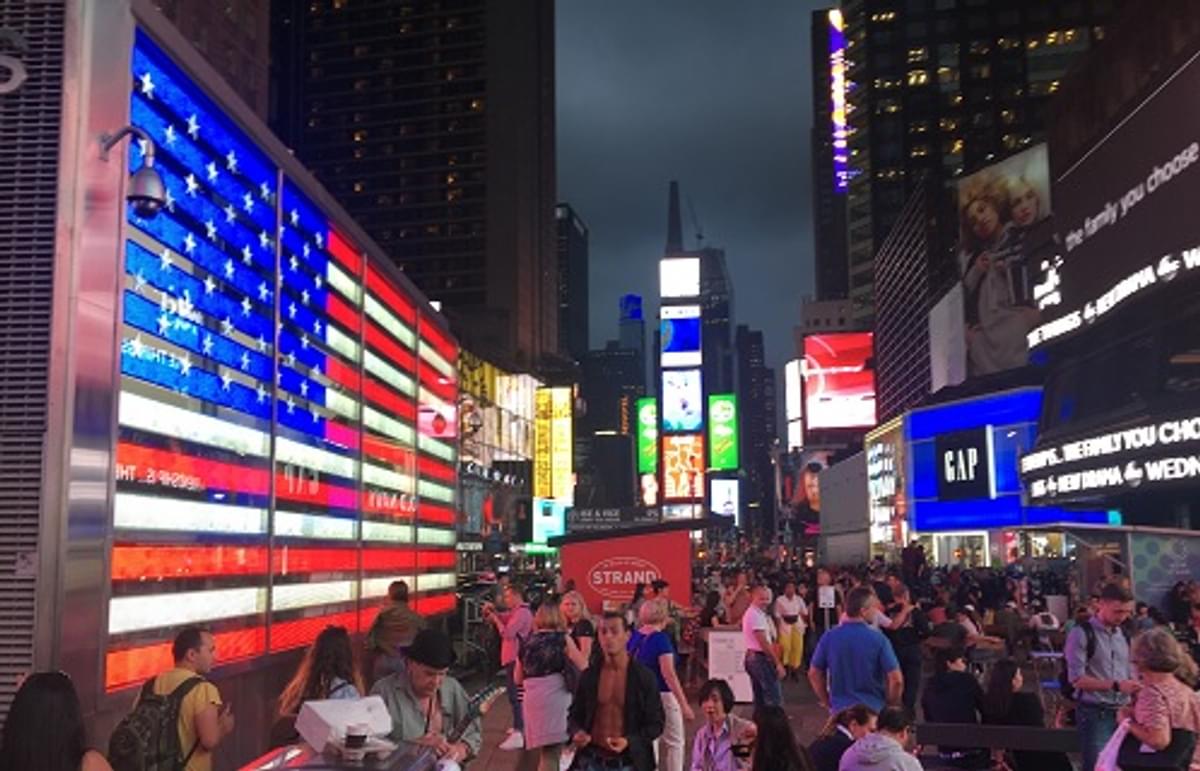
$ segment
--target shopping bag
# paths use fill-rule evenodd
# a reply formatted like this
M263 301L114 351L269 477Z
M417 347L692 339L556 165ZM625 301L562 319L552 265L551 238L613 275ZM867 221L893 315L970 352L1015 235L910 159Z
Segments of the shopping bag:
M1103 748L1098 757L1095 766L1095 771L1120 771L1118 764L1118 757L1122 745L1129 730L1130 720L1126 719L1120 722L1115 731Z

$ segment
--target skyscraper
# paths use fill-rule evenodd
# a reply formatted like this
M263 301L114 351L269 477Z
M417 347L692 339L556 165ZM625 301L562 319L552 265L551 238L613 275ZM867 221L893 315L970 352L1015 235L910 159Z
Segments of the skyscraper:
M371 3L319 0L308 3L277 0L272 4L273 127L415 283L451 317L466 346L512 367L537 369L557 355L559 314L555 220L553 1L521 0L499 3L476 0L383 0Z
M270 78L270 4L261 0L154 0L154 4L197 49L238 95L262 119L267 119Z
M588 228L576 211L568 203L559 203L556 208L557 237L558 297L559 314L558 318L559 354L579 362L586 356L589 346L589 283L588 279L589 261Z
M619 305L618 336L618 341L621 348L637 351L639 357L642 363L641 368L644 386L646 335L642 296L635 294L627 294L621 297Z
M848 212L849 293L857 323L869 327L875 318L875 257L920 179L926 178L929 195L939 196L946 182L1031 145L1044 138L1046 104L1071 62L1104 34L1103 25L1111 18L1116 0L1075 0L1053 4L1036 0L910 0L902 4L889 0L849 0L842 4L846 42L846 99L849 153ZM944 246L934 245L936 259L948 259ZM945 211L948 200L935 202L938 212Z
M736 331L738 398L741 422L740 433L743 456L742 464L746 477L743 492L746 508L749 513L748 521L762 533L773 532L773 475L770 452L776 433L776 391L773 370L766 367L763 332L738 324Z

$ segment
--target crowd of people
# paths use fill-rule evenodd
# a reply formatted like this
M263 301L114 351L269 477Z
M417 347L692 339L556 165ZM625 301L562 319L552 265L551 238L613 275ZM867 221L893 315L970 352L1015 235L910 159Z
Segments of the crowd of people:
M1078 732L1083 771L1092 771L1118 730L1132 747L1121 768L1143 765L1200 771L1200 695L1196 694L1200 636L1200 585L1180 582L1160 612L1132 599L1126 582L1100 585L1065 624L1051 612L1030 577L991 571L927 571L920 562L905 563L897 569L836 570L746 566L698 574L691 609L672 602L666 581L640 586L628 604L594 619L574 586L562 584L530 607L518 582L505 582L498 606L486 606L485 617L498 634L513 723L499 748L536 751L539 771L612 769L682 771L910 771L921 767L914 746L918 705L925 723L1071 728ZM235 717L208 676L217 661L215 638L204 628L181 629L173 644L174 665L141 686L131 713L114 731L106 754L89 747L75 687L64 673L34 673L19 686L0 740L0 771L123 771L137 767L211 771L213 752L234 729ZM277 700L273 746L297 742L296 718L305 701L380 696L392 718L391 740L425 746L445 769L465 764L480 754L483 733L463 685L449 673L454 660L452 641L409 607L407 585L396 582L361 647L346 629L332 625L318 635ZM734 693L725 679L707 679L692 702L684 654L701 651L704 628L741 630L753 696L752 719L734 713ZM1064 710L1047 716L1040 696L1026 688L1020 655L1039 648L1062 653ZM829 721L809 746L799 744L783 706L782 682L806 678ZM970 731L963 731L963 746L938 746L939 762L963 769L991 769L1000 758L994 750L970 746ZM1073 763L1062 753L1014 751L1002 758L1011 771L1068 771ZM932 654L933 672L924 678L925 658ZM1037 583L1057 588L1053 578L1042 576ZM57 741L43 741L50 725Z

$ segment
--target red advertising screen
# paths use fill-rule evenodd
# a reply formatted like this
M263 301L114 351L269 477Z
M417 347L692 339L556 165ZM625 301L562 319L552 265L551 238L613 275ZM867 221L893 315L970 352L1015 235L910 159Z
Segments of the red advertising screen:
M690 605L691 563L691 550L689 530L677 530L668 532L613 537L563 545L560 552L564 580L573 579L590 610L597 613L603 610L605 603L614 608L629 602L638 583L646 583L662 578L670 584L671 600L686 607Z
M805 398L804 415L808 429L833 429L871 427L875 425L876 416L875 397L875 377L873 365L873 332L857 332L806 336L804 340L804 358L802 362L802 372Z

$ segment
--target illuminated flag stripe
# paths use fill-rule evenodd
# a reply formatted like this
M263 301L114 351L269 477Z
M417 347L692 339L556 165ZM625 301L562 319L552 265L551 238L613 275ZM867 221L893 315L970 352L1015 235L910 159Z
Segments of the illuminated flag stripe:
M296 512L277 510L274 519L274 536L329 540L355 540L358 536L358 523L353 519L305 514Z
M420 358L429 364L436 370L444 376L451 379L455 373L452 364L446 359L431 345L423 339L418 347ZM422 380L425 381L425 376L422 372Z
M363 397L374 402L379 406L388 409L398 417L410 420L414 420L416 416L416 410L411 400L401 398L370 377L365 377L363 385Z
M414 478L410 475L402 474L392 470L380 467L368 462L363 462L362 466L363 472L363 482L404 493L413 491Z
M453 503L454 499L454 488L443 486L424 479L420 479L417 486L419 495L424 498L429 498L448 503Z
M452 372L453 368L450 363L457 359L458 348L444 333L437 322L423 313L420 319L420 327L422 342L427 342L435 348Z
M343 626L352 634L358 632L358 614L355 610L333 614L287 621L274 621L271 625L271 652L277 652L308 646L327 626Z
M446 443L422 434L417 438L418 448L423 451L443 460L453 463L456 455L455 450L452 445Z
M340 360L331 357L327 360L324 374L333 382L353 392L358 392L360 387L360 375L356 370L344 364Z
M364 521L362 525L363 535L363 541L368 542L395 543L413 543L414 528L412 525L401 525L369 521ZM421 543L439 543L434 541L422 540Z
M350 245L349 241L336 230L330 227L328 234L328 252L352 274L357 275L362 271L362 259L359 253Z
M279 500L291 503L303 503L317 506L337 508L354 512L357 495L353 488L332 484L324 481L312 482L303 478L298 480L281 473L276 473L276 495Z
M277 584L272 588L271 607L273 611L295 610L308 607L339 604L357 601L357 581L348 580L311 583Z
M276 456L279 463L288 463L350 479L357 479L358 463L354 460L331 452L306 445L285 437L278 437L276 444Z
M133 582L178 579L209 578L223 576L265 575L268 569L267 547L250 547L215 545L205 546L156 546L118 544L113 547L110 560L111 577L114 582Z
M119 396L119 421L121 425L169 437L176 437L190 442L227 450L240 454L269 458L270 437L264 432L213 417L200 414L154 400L123 390Z
M363 570L369 572L402 569L414 564L416 569L441 568L453 568L456 563L456 555L453 551L437 549L402 549L368 548L362 550L362 558Z
M111 598L109 605L109 634L113 635L158 628L198 624L218 620L259 614L265 611L267 590L264 586Z
M421 457L418 462L419 473L423 476L454 484L456 477L453 467L428 457Z
M457 520L455 512L452 508L431 503L423 500L418 507L418 518L423 521L437 524L454 525Z
M385 357L389 364L398 367L407 372L416 372L416 355L400 345L371 321L367 321L364 332L367 345L376 350Z
M415 394L416 388L414 378L403 373L385 362L368 349L364 355L364 368L369 372L405 395L411 397Z
M110 692L132 685L140 685L150 678L173 667L172 642L162 642L151 645L110 651L106 654L105 689ZM262 625L249 628L226 632L215 632L214 638L222 664L234 663L262 655L266 649L266 630Z
M411 467L415 463L416 453L411 447L403 446L366 434L363 438L364 454L382 461L387 461L405 468Z
M417 438L413 428L379 412L367 405L363 410L363 421L364 425L379 433L397 440L402 444L411 446ZM451 455L447 460L452 460L452 450Z
M438 528L422 527L417 527L417 543L425 545L442 545L453 546L456 541L456 533L452 530L446 530Z
M350 360L356 362L360 361L359 345L356 342L335 327L329 326L325 326L325 339L330 348L334 350Z
M328 293L325 296L325 310L329 317L342 325L348 330L357 331L361 322L361 317L336 296Z
M362 302L362 289L352 278L333 264L326 264L326 279L331 287L337 290L355 306L360 306Z
M416 576L416 591L423 593L431 593L440 590L445 590L454 589L457 584L457 580L456 573L427 573Z
M404 581L414 593L416 589L416 579L413 574L406 575L392 575L377 577L365 578L361 580L361 596L365 599L373 599L387 595L390 584L396 581Z
M264 496L268 494L269 478L268 470L217 461L176 452L154 449L127 442L119 442L117 448L117 480L157 486L169 491L182 491L201 492L211 490L220 490L250 495Z
M411 327L389 312L387 308L368 293L364 302L364 309L368 318L376 323L398 341L410 349L417 349L417 338ZM373 326L369 320L367 326Z
M339 423L333 420L325 420L324 425L324 437L330 444L351 450L357 450L359 446L359 430Z
M114 528L122 530L169 531L241 535L265 535L267 528L267 509L261 508L229 505L174 499L123 492L116 492L114 504Z
M366 286L380 298L385 305L395 310L403 320L414 325L416 321L416 312L415 305L403 294L395 289L390 281L383 276L372 266L368 265L366 271Z
M453 611L456 607L456 598L454 593L448 593L423 597L418 597L413 604L413 609L420 614L427 616L431 616Z

